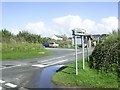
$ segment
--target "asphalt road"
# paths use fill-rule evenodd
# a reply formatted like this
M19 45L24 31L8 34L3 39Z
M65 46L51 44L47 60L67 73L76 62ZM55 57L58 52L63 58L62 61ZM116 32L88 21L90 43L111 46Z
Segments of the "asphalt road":
M19 90L29 90L26 88L35 88L34 83L38 82L36 77L38 77L41 72L42 72L44 68L46 68L50 66L57 65L64 65L71 62L75 61L75 54L74 49L66 49L50 48L46 48L51 51L52 55L39 58L30 59L18 60L12 60L2 61L2 65L0 67L0 73L1 71L0 76L1 74L0 83L0 90L5 90L9 89L9 90L13 90L14 89L12 88L17 88ZM82 58L82 52L80 48L78 51L78 58ZM31 87L32 85L33 82L33 87ZM47 73L45 74L50 74L48 73ZM29 82L33 81L32 82L32 83ZM44 74L43 76L45 76ZM42 81L44 81L43 79ZM10 89L11 87L12 89ZM85 51L86 53L86 50Z

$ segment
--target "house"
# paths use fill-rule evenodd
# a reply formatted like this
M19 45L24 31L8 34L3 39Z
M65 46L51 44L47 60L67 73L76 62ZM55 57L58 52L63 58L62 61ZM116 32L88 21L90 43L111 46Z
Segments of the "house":
M55 35L51 37L52 39L59 40L63 40L62 36L58 35L53 34Z

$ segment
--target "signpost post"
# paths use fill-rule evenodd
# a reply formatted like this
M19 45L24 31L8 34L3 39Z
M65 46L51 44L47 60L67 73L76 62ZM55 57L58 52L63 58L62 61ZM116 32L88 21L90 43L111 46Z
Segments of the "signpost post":
M85 69L84 56L84 36L82 36L82 59L83 65L83 69Z
M76 75L78 75L78 69L77 56L77 36L75 36L75 54L76 66Z
M89 63L89 50L88 46L89 42L87 41L89 41L89 37L86 37L87 45L86 50L87 48L87 59Z

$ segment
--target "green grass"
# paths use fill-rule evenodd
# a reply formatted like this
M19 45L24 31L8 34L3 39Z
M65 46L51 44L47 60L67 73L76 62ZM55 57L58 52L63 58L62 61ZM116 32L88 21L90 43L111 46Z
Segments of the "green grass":
M50 54L50 51L47 50L40 44L24 43L20 43L12 44L8 44L4 43L3 45L2 43L2 60L12 60L21 59L32 58L46 56Z
M79 61L79 73L77 77L75 74L75 64L68 64L66 68L60 70L53 76L52 81L57 84L68 87L70 86L71 87L81 87L81 88L83 87L88 88L92 87L93 88L118 88L118 82L117 78L118 80L117 74L109 73L105 74L107 73L99 73L95 70L94 69L90 69L87 63L86 64L85 70L82 69L82 63L83 62Z

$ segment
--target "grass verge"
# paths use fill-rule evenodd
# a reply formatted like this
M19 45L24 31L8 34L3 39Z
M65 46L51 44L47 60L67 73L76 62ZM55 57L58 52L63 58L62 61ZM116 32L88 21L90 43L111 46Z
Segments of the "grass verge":
M2 60L12 60L21 59L32 58L45 56L50 55L50 51L47 50L39 44L35 44L25 43L9 44L5 44L5 42L2 46Z
M94 69L90 69L87 62L85 63L86 65L85 70L82 69L82 62L80 61L78 62L79 68L79 73L76 77L75 72L75 65L74 63L70 64L68 64L66 68L62 69L61 69L58 71L56 73L52 78L53 83L63 86L69 87L73 87L88 88L118 88L118 76L116 72L116 74L114 73L115 74L111 73L100 73L99 71L99 73L95 70Z

